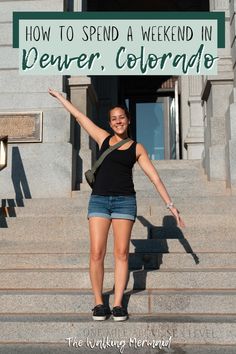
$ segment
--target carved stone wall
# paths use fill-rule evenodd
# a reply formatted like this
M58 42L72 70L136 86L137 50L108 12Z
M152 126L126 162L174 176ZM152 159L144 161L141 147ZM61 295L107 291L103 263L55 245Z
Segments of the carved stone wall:
M205 102L206 117L204 127L204 142L205 140L203 164L209 180L226 180L226 156L225 151L227 143L226 128L226 115L229 105L229 97L231 93L233 85L234 75L232 68L232 62L230 36L230 21L229 2L226 0L212 0L210 3L210 11L225 11L225 15L226 21L225 25L226 31L226 44L225 48L218 49L218 55L220 58L218 64L218 75L214 76L204 76L202 98Z
M63 80L61 76L26 76L18 74L18 49L13 49L11 36L12 20L12 11L63 11L64 1L60 0L49 1L44 0L16 1L0 1L0 26L1 30L0 49L1 53L0 60L0 90L1 94L0 105L0 113L9 119L8 129L10 125L10 120L13 116L18 117L18 130L11 128L10 132L17 134L22 143L12 142L8 145L8 165L0 174L0 199L12 198L49 197L71 196L72 148L70 142L70 120L69 115L54 98L48 94L48 86L63 92ZM32 120L28 117L30 112L40 112L42 116L42 125L37 127ZM20 116L24 118L19 126ZM10 111L11 115L7 116Z

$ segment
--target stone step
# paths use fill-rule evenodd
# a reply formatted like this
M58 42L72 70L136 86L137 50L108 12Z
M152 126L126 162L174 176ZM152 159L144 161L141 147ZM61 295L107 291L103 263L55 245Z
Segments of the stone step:
M215 253L224 252L236 252L236 243L232 241L232 237L228 238L222 236L222 239L217 238L216 241L208 236L204 238L196 238L168 239L153 239L141 238L142 234L139 238L135 236L131 238L130 247L130 252L134 252L138 253L142 252L159 253L179 252L186 253L211 252ZM78 235L77 236L68 238L67 235L58 235L54 237L50 237L46 235L28 237L20 236L16 239L15 235L12 240L9 233L9 237L1 235L0 239L1 245L1 253L20 253L18 252L27 253L72 253L76 250L89 250L89 240L83 238ZM113 252L113 238L109 236L107 243L107 252Z
M64 343L58 344L49 343L43 344L23 343L11 344L0 344L0 354L33 354L41 354L45 353L50 354L69 354L77 352L92 354L94 354L95 349L89 349L87 343L80 343L83 345L80 347L75 347L76 341L73 348L73 342L70 347ZM169 352L173 353L196 354L235 354L235 345L224 345L220 344L216 345L210 344L211 345L205 344L171 344ZM153 348L148 345L145 349L145 344L139 347L132 348L127 340L126 348L123 353L133 354L140 353L144 354L157 353L157 348ZM119 347L118 350L114 343L114 345L107 349L102 349L102 353L109 354L119 353ZM145 343L142 337L140 344Z
M89 343L98 345L98 341L107 340L111 345L111 340L116 340L116 347L113 347L116 351L121 350L122 344L125 353L125 349L136 351L135 344L135 340L152 340L149 344L156 345L155 351L157 350L158 340L165 340L166 348L171 348L171 344L193 344L236 345L236 339L235 335L236 327L236 316L194 315L186 316L188 315L142 316L131 316L128 321L120 322L116 322L111 318L101 324L92 320L90 316L67 315L45 315L29 316L23 315L1 316L0 321L0 341L2 344L25 343L42 343L63 344L66 348L69 344L69 338L74 339L77 343L81 340L81 349L86 350L86 340L88 349ZM143 348L150 350L144 341Z
M3 199L3 201L10 205L22 208L27 206L34 207L44 207L46 208L57 207L61 208L66 207L76 207L83 206L84 208L84 203L88 201L91 194L91 190L87 191L71 191L71 197L65 197L35 198L29 198L20 200L10 199ZM180 195L178 197L178 201L181 205L190 204L191 201L193 205L196 203L200 203L203 205L209 205L216 206L219 204L223 206L230 206L231 203L236 204L236 196L232 195L219 195L201 196L203 195L195 196L190 196ZM137 202L142 202L143 201L152 203L158 200L162 201L157 191L149 195L146 190L136 192Z
M9 219L28 217L62 217L77 216L83 217L85 223L87 220L87 205L74 207L72 206L65 206L61 208L57 206L50 208L49 206L41 207L40 206L36 207L33 204L32 208L28 207L15 207L17 208L8 207L0 210L0 227L4 227L3 225L8 223ZM174 201L176 206L184 218L189 217L207 218L207 216L216 216L215 221L223 215L233 217L235 213L236 204L232 203L227 205L218 204L218 205L194 204L190 203L182 204L178 199ZM162 220L165 215L173 215L168 211L167 211L163 202L155 201L151 202L143 200L142 205L140 201L137 204L137 215L139 215L148 218L151 216L158 218L158 220Z
M162 167L161 167L157 164L153 163L153 164L156 168L158 172L158 173L165 183L164 179L165 180L169 180L168 181L176 179L176 182L189 182L190 178L191 179L195 182L204 183L204 185L207 181L206 175L205 177L203 173L203 172L204 171L199 168L183 168L180 166L176 168L169 168L168 166ZM138 167L133 169L133 174L134 180L136 180L142 177L143 177L149 181L149 178L141 168Z
M187 227L181 229L176 226L175 219L169 214L157 217L151 216L146 217L138 216L132 231L132 238L138 238L145 239L149 238L168 239L181 239L186 238L191 240L197 238L206 238L206 234L208 240L225 240L230 239L234 240L234 236L236 229L236 221L234 217L230 215L202 215L190 216L186 215L184 219ZM46 239L50 240L52 238L57 240L66 237L67 240L80 239L88 239L89 235L88 219L80 215L76 216L58 217L35 217L13 218L5 219L6 225L1 230L0 240L7 238L8 241L17 240L35 239L40 240ZM112 234L112 225L109 232Z
M176 183L182 182L185 183L189 183L189 182L191 178L191 182L200 183L206 184L207 180L206 180L205 176L202 175L202 171L201 171L197 169L196 170L190 169L160 169L157 167L159 175L164 182L165 184L166 182L170 183L170 181L176 180ZM133 176L135 183L136 181L144 179L150 183L148 176L145 174L143 170L139 169L134 169L133 172Z
M57 216L80 215L86 216L88 200L90 194L83 192L78 192L82 194L78 196L73 192L73 198L55 198L45 199L43 198L25 199L20 203L13 200L2 201L2 205L6 205L6 208L3 214L9 217L36 216ZM190 215L210 215L214 214L221 215L235 215L236 197L225 196L198 197L184 197L178 196L174 201L183 214ZM139 192L137 196L138 213L144 216L152 214L161 215L166 214L167 211L163 202L157 193L147 196L147 193Z
M234 268L236 267L236 253L199 253L196 255L189 253L184 253L129 253L129 269L170 269L168 268L177 269L191 268L196 269L212 269L221 267L221 269ZM63 253L44 253L46 254L14 253L4 254L0 253L0 269L16 270L17 269L67 269L88 268L89 262L89 253L73 253L69 254ZM107 252L105 259L105 268L114 268L114 258L113 253Z
M142 269L130 272L127 284L127 290L136 289L210 289L235 289L236 279L236 273L235 269L220 269L203 270L183 269L154 270ZM78 289L91 289L89 274L89 270L83 269L44 270L41 269L37 270L0 270L0 289L4 290L17 289ZM106 270L104 280L104 290L112 289L114 285L114 271L110 268Z
M171 159L173 160L152 160L152 164L157 168L160 170L164 169L171 170L185 169L188 170L200 170L203 175L202 161L198 159L190 160L175 160ZM141 171L139 164L135 164L134 167L135 172L136 170Z
M160 176L167 188L171 195L174 193L176 195L181 195L180 191L186 192L183 194L188 196L191 191L194 192L194 195L203 195L216 194L222 195L231 193L226 188L226 184L222 181L214 181L209 182L204 174L203 170L199 162L192 164L187 165L182 163L184 161L174 161L174 163L168 159L167 161L153 161L153 164L156 168ZM147 177L141 169L137 166L134 170L133 174L135 187L137 191L144 189L149 191L153 189L152 185ZM197 190L198 188L198 194L195 194Z
M84 204L89 198L91 194L91 189L88 191L72 191L71 196L65 197L36 198L25 198L20 200L10 199L6 199L2 198L2 204L5 203L8 205L18 207L35 206L40 207L54 207L58 206L60 208L72 206L74 207L79 206L84 206ZM178 196L178 202L182 204L189 204L191 200L193 203L197 202L215 205L219 203L225 205L225 206L232 202L235 203L236 201L236 196L232 195L219 195L201 196L203 195L195 196L187 196L183 195ZM145 189L141 191L137 191L136 196L138 201L142 202L143 198L146 201L150 200L152 204L156 199L161 200L157 191L155 189L153 194L147 194L147 191Z
M199 182L197 178L194 182L190 177L189 181L185 181L183 182L181 177L180 181L176 181L176 179L170 180L166 178L163 178L163 181L167 190L169 194L172 198L176 198L180 196L191 197L191 196L198 197L200 196L205 197L215 195L215 196L230 195L230 190L228 190L222 185L209 186ZM147 196L148 195L157 193L155 187L151 183L147 183L146 177L144 176L135 181L135 189L137 192L145 190Z
M124 293L123 303L131 314L148 314L152 315L175 314L225 314L236 314L236 290L224 291L203 291L187 290L183 291L149 290L143 291L128 291ZM94 297L92 291L77 290L75 291L42 291L38 290L32 291L7 290L9 291L0 290L0 314L67 314L89 314L94 306ZM114 295L112 291L104 293L104 302L112 307L114 302Z
M40 216L26 216L7 217L6 221L8 228L15 229L15 228L19 229L24 228L30 232L31 228L36 228L40 233L40 228L43 227L43 232L45 232L45 228L49 228L49 230L54 227L58 233L60 227L62 232L66 229L72 228L70 229L79 231L84 228L88 229L87 211L82 215L82 213L59 216L45 216L47 215ZM208 215L200 214L191 215L189 214L183 215L186 213L182 212L186 225L189 228L213 227L213 229L217 227L231 228L236 227L236 220L234 215L218 213ZM144 215L138 213L136 221L133 227L133 233L139 233L144 231L148 228L160 227L164 224L166 228L171 228L175 227L175 222L171 212L164 210L158 214L160 215Z

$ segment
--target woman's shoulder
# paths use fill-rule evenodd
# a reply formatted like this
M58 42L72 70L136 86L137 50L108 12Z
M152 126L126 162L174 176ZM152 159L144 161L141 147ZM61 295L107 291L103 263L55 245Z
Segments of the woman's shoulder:
M107 134L101 143L101 145L99 147L100 151L105 146L108 144L109 146L109 142L111 135L111 134L107 132Z
M145 148L141 143L137 142L136 143L136 157L137 161L138 159L142 154L146 153L146 149Z
M136 151L139 151L140 153L144 151L145 151L145 149L144 145L143 145L140 143L136 141L135 144L136 142Z

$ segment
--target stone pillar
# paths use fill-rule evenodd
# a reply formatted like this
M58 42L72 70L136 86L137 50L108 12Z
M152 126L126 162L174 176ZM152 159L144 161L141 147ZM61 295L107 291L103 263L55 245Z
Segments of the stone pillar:
M190 123L189 118L190 115L189 110L188 100L189 94L189 80L187 75L183 75L178 78L180 87L180 94L181 92L180 99L180 124L181 140L182 144L181 149L182 147L182 156L183 160L188 158L187 147L185 143L185 139L187 138L188 131L190 127Z
M204 146L204 135L203 120L204 116L203 111L203 106L201 97L202 85L202 76L188 76L189 98L188 102L189 108L189 116L190 126L188 131L187 136L184 140L184 144L187 150L187 159L201 159Z
M85 1L81 0L74 0L74 7L73 11L76 12L82 12L83 10L83 2Z
M76 12L82 12L87 11L87 0L74 0L74 7L73 11Z
M73 168L72 177L72 189L81 189L81 188L86 190L90 188L84 178L84 172L88 169L90 169L94 158L96 146L95 142L91 140L88 134L85 130L80 128L79 124L73 119L71 125L71 137L73 148L73 160L72 164ZM73 105L79 109L83 113L90 117L89 118L93 119L96 111L96 103L97 99L91 83L91 78L84 76L72 76L68 81L70 92L70 98Z
M231 40L231 49L232 57L234 72L234 86L230 96L230 104L226 116L226 147L225 151L226 161L226 181L227 187L231 187L232 194L236 195L236 48L235 44L236 38L236 0L230 0L230 8Z
M225 116L229 103L229 97L232 90L233 82L232 60L230 46L230 37L229 30L230 26L229 5L228 0L215 0L210 2L210 11L225 11L226 21L225 25L226 31L226 44L225 48L218 49L218 54L219 58L218 65L218 75L204 77L203 84L203 90L202 99L206 101L206 114L204 132L205 141L203 165L209 180L226 180L226 160L225 156L226 136Z

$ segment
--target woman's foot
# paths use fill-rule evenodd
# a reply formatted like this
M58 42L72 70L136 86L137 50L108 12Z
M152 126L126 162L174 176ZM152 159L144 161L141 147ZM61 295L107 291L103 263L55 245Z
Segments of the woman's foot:
M128 317L128 313L126 309L122 306L114 306L112 310L112 313L114 321L123 321L127 319Z
M93 320L102 321L107 319L107 318L111 313L110 308L106 306L103 304L98 304L92 309L93 313Z

